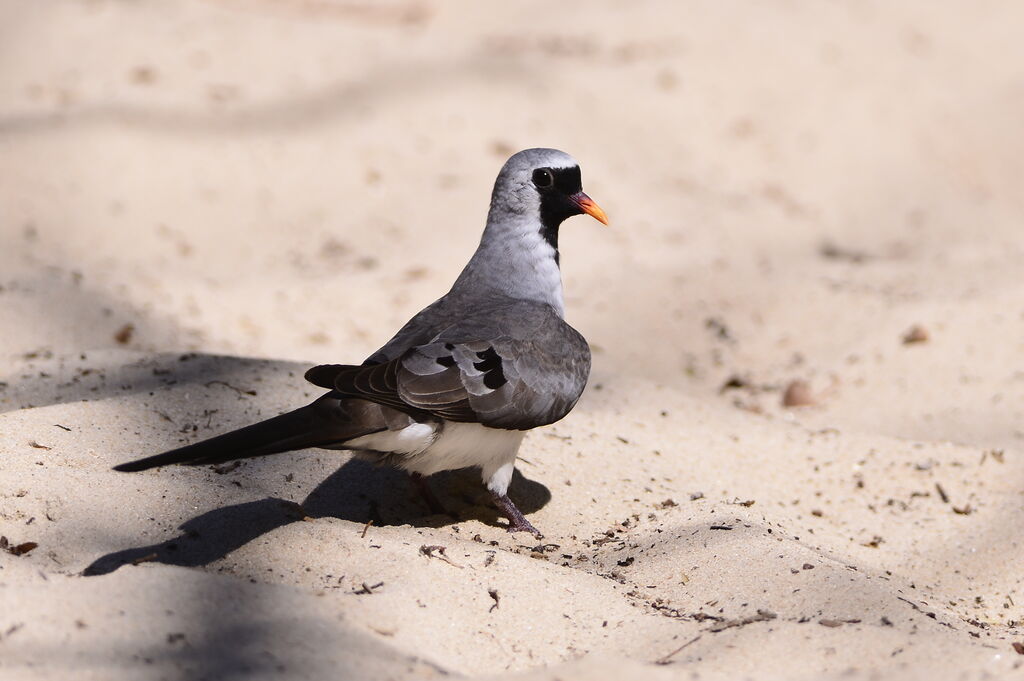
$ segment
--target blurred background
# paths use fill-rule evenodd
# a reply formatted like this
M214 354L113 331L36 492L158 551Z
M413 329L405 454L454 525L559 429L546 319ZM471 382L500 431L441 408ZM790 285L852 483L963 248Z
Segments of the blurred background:
M636 377L768 415L805 403L804 419L905 437L1019 447L1024 411L1023 193L1024 7L1013 2L519 2L268 0L56 0L39 4L5 0L0 9L0 368L10 377L35 358L106 348L151 352L197 351L313 362L358 362L385 341L411 314L445 292L477 244L494 176L509 154L529 146L561 147L581 161L585 188L610 214L610 229L579 217L563 226L561 245L569 320L595 345L595 383L607 388Z

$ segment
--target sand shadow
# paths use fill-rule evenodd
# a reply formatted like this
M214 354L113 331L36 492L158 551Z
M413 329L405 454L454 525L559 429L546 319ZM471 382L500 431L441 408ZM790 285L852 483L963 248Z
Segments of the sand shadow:
M7 384L0 399L0 414L23 409L86 401L98 401L130 395L147 394L181 385L195 385L217 390L230 397L227 403L243 402L258 395L251 379L261 370L304 368L308 365L278 361L193 353L160 353L149 355L126 351L123 357L114 350L84 359L71 355L57 356L39 361Z
M414 527L442 527L473 518L494 526L505 522L491 503L477 470L465 469L435 474L429 481L438 498L448 511L448 515L433 514L419 497L408 475L395 469L383 469L353 458L315 488L301 504L275 497L219 508L194 517L180 526L181 533L162 542L120 550L100 556L82 571L83 576L107 575L125 565L153 562L186 567L203 567L223 558L250 542L280 527L309 518L335 518L364 525L372 520L375 526L410 525ZM544 484L525 478L516 470L508 492L523 512L529 514L545 506L551 499L551 491Z
M270 131L287 132L343 121L354 121L371 106L401 106L401 102L416 98L419 93L470 86L499 80L514 83L527 83L532 71L517 61L482 55L475 59L447 59L417 62L399 67L378 68L361 74L358 79L336 79L309 90L251 102L240 96L229 86L221 95L208 90L206 106L162 107L158 104L135 105L111 99L85 102L54 111L10 112L0 110L0 137L44 133L76 127L117 125L191 137L260 134ZM225 105L224 96L232 100Z

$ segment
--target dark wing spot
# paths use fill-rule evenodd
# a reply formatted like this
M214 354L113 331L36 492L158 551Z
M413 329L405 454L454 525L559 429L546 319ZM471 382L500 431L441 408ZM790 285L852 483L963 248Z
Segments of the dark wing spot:
M502 359L493 348L488 348L487 350L475 353L482 360L473 364L476 369L484 373L484 385L491 390L496 390L508 382L502 370Z
M455 365L456 362L453 356L443 356L435 359L436 363L444 367L449 368Z
M455 345L451 343L445 343L444 348L449 351L453 351L455 349Z

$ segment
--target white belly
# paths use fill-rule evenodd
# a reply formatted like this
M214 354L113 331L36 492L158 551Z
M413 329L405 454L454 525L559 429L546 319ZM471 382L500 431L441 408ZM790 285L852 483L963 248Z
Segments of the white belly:
M440 427L418 423L396 431L385 431L357 438L344 444L347 448L392 454L391 462L407 471L427 475L442 471L470 467L479 467L484 481L491 490L505 495L511 477L515 459L525 431L496 429L473 423L446 422Z

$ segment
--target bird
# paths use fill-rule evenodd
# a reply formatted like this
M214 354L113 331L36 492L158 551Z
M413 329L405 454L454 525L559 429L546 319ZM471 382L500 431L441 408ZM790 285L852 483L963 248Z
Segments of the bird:
M507 530L542 536L507 495L518 452L526 431L559 421L571 411L583 392L591 369L591 351L585 338L565 321L558 240L560 226L567 218L584 213L607 225L607 214L583 191L579 164L571 155L555 149L535 148L514 153L500 169L493 188L486 223L479 245L449 291L410 319L391 339L359 365L327 364L308 369L304 379L328 392L306 406L207 440L115 466L116 471L134 472L172 464L208 465L310 448L350 450L354 457L408 471L433 510L442 511L425 478L440 471L477 467L497 509L509 519Z

